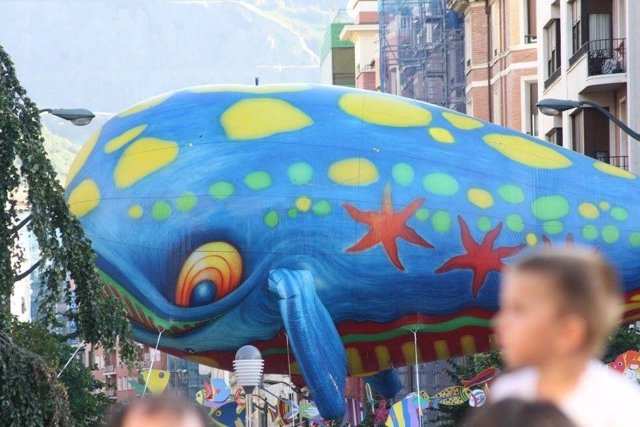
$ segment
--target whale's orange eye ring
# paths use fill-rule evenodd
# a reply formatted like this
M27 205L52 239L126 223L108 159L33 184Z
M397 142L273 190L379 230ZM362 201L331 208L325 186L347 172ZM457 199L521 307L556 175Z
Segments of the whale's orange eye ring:
M240 282L242 271L242 258L236 248L226 242L218 241L205 244L194 250L184 263L177 282L175 300L177 305L187 307L205 305L221 299L237 288Z

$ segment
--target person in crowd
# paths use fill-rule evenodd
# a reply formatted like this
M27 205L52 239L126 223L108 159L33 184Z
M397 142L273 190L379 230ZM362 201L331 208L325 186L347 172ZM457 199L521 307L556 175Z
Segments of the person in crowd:
M527 255L503 274L500 295L500 309L495 319L496 333L505 363L510 371L494 383L489 394L492 403L514 396L528 401L541 400L556 404L578 427L625 427L640 422L636 407L640 402L640 387L611 370L597 359L604 349L608 337L621 318L623 298L614 269L594 250L553 248Z
M519 399L508 398L473 411L471 415L463 425L466 427L576 427L574 423L558 408L553 404L548 402L538 401L531 402Z
M166 396L152 397L154 396L135 401L118 409L107 423L107 427L208 427L212 425L211 421L198 405L194 402L185 400L175 396Z

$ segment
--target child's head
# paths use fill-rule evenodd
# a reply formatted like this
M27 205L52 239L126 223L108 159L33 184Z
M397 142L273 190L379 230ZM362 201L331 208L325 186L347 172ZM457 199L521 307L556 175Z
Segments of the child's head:
M608 335L618 322L621 312L622 296L615 273L599 254L592 250L562 249L553 248L531 254L520 261L503 275L500 296L501 308L496 319L496 331L506 364L513 368L540 364L551 358L579 354L589 357L594 356L602 351Z
M576 427L554 404L546 402L530 402L514 399L506 399L482 408L478 412L474 412L464 425L468 427L510 427L514 426L523 427Z

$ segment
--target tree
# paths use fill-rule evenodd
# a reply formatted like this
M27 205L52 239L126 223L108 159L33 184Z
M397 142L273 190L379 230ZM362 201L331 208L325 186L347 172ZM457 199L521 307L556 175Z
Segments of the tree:
M46 327L39 323L31 323L14 321L11 326L10 333L12 339L15 344L40 356L53 372L62 372L59 378L66 390L71 418L76 426L92 426L99 425L103 418L109 405L114 402L110 397L99 391L105 384L94 379L91 370L83 365L80 361L74 358L65 368L65 364L73 353L75 349L65 343L64 338L51 333Z
M105 284L99 276L94 264L95 256L78 220L70 213L64 197L64 192L44 151L38 108L26 95L17 78L9 56L0 45L0 159L0 205L4 207L0 214L0 336L0 417L4 425L69 425L68 397L45 358L39 357L21 347L5 333L11 327L10 298L15 282L34 268L21 271L24 258L17 239L18 231L26 225L37 239L42 259L37 263L42 281L39 322L49 328L56 323L56 307L59 301L78 308L63 314L78 325L78 337L89 344L113 350L118 342L124 360L132 361L136 354L124 305L105 293ZM18 196L21 190L26 191L26 205L30 213L29 220L18 222Z

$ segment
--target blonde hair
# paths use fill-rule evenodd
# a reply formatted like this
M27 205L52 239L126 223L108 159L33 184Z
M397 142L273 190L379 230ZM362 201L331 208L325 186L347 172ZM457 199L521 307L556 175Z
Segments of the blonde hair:
M612 266L604 260L602 256L593 249L547 248L546 250L533 253L523 258L514 266L517 271L541 274L549 278L555 286L555 290L562 299L562 308L568 313L577 315L583 319L586 325L586 338L585 347L592 355L597 356L603 353L608 336L621 320L623 296L616 273Z

